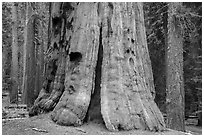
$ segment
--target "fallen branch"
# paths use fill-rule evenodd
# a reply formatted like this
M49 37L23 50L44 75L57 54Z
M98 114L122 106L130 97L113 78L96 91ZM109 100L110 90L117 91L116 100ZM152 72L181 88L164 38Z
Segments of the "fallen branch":
M82 129L79 129L77 128L75 129L81 132L85 133L87 132Z
M36 128L32 128L32 130L40 132L43 132L48 133L48 131L46 130Z
M28 119L26 118L8 118L4 119L4 117L2 120L3 122L6 121L19 120Z
M186 135L193 135L189 132L186 132L175 130L168 128L167 127L167 131L171 131L176 132L174 131L182 133Z

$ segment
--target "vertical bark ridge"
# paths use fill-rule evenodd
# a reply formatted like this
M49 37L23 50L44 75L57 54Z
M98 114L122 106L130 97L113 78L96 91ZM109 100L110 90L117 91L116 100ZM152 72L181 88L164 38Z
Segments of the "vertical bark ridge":
M143 59L142 57L143 66L145 70L145 78L147 82L146 81L146 85L149 89L150 87L150 91L154 99L155 97L155 90L153 76L152 69L148 69L151 68L152 68L151 65L151 61L148 59L150 58L148 50L147 42L146 37L141 37L146 35L145 30L144 22L144 18L141 17L144 16L143 12L141 12L143 6L142 3L140 3L136 4L138 5L134 4L134 7L133 5L135 11L139 13L140 14L136 14L136 18L137 18L135 21L136 29L136 33L138 41L137 42L143 47L139 49L142 54L145 55Z
M64 90L64 86L65 74L66 62L66 58L65 53L61 52L60 55L59 59L58 60L58 67L56 73L54 82L53 89L49 97L49 98L46 99L44 105L44 109L48 111L49 109L49 111L53 109L54 108L56 104L59 100Z

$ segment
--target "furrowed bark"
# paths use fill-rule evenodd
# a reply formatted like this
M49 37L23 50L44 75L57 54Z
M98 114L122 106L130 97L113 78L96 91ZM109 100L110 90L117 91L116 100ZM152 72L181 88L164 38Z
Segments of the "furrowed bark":
M97 13L97 3L80 3L76 9L75 18L73 22L74 26L73 27L73 31L72 36L70 42L69 55L66 63L67 63L65 78L65 90L63 94L53 112L51 116L54 121L59 124L64 125L73 125L77 126L82 124L86 114L90 101L91 93L93 92L94 80L94 72L95 68L98 49L98 37L99 31Z
M138 48L139 52L143 58L142 57L142 62L144 70L145 81L147 81L146 84L147 88L149 88L151 93L154 99L155 97L155 91L153 75L152 70L151 62L148 50L146 35L145 25L144 20L143 8L143 4L141 3L137 3L139 4L134 4L134 9L136 13L135 15L136 17L135 23L136 31L136 35L137 43L140 47Z
M46 52L46 56L45 63L46 61L45 76L46 78L43 85L43 89L41 90L39 95L29 113L30 116L36 115L40 113L47 112L53 110L53 109L58 102L64 90L65 68L67 55L69 48L69 47L66 36L66 29L70 27L65 25L66 21L65 15L70 15L70 11L72 10L69 4L70 3L63 4L65 3L52 3L50 6L50 16L51 14L50 21L50 26L49 30L51 30L50 32L50 36L48 36L50 41ZM65 8L66 9L62 12L60 11Z
M145 55L141 51L141 43L137 38L138 34L136 34L136 24L135 20L139 20L138 16L143 12L140 7L139 11L134 11L133 6L139 6L138 3L104 3L102 5L104 10L103 18L102 39L103 47L104 51L102 67L102 77L101 100L101 112L107 128L112 131L136 129L145 129L157 131L158 130L163 130L165 127L163 117L160 112L154 101L150 91L150 87L145 84L150 81L145 79L145 70L142 59ZM145 35L141 36L145 38Z
M58 65L56 73L54 80L52 91L51 93L47 91L50 90L45 87L51 86L53 85L47 85L41 90L39 95L30 111L29 110L29 115L31 116L36 115L40 113L47 112L53 110L53 109L61 96L64 90L64 86L65 72L65 66L66 58L62 52L60 58L58 61ZM49 80L45 81L49 83Z

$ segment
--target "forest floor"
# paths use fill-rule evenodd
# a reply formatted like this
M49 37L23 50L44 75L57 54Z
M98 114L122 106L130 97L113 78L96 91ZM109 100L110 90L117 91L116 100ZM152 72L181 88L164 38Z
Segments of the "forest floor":
M2 113L2 134L5 135L179 135L192 134L197 135L202 134L202 128L194 125L195 121L186 121L186 128L187 132L186 133L178 131L170 130L171 129L161 132L154 132L138 130L125 131L113 132L108 131L103 123L97 121L93 121L86 123L79 127L66 126L62 126L58 125L51 120L50 115L52 113L43 114L36 116L32 117L28 117L28 115L27 111L22 109L23 108L12 108L5 110L7 111L7 115L5 117ZM8 104L5 99L2 99L2 107L5 108Z

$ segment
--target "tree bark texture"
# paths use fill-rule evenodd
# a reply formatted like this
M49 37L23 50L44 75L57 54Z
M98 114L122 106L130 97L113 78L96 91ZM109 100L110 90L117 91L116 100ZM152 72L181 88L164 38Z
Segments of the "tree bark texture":
M176 17L176 9L177 11L180 5L181 7L181 3L169 3L168 18L168 43L166 52L167 56L166 65L167 81L166 85L167 89L167 95L166 99L167 107L166 105L167 111L167 127L171 128L176 130L185 131L185 126L184 121L185 117L184 112L185 107L184 102L184 94L183 73L183 44L182 40L181 29L178 24L179 21Z
M145 35L143 12L141 3L56 3L52 4L51 45L47 52L47 58L48 62L52 62L56 68L50 66L50 71L56 71L56 73L48 73L44 86L30 111L30 116L47 111L53 110L51 116L52 120L61 125L72 125L77 126L82 125L84 121L97 118L103 119L107 128L112 131L136 129L145 129L153 131L161 130L165 129L163 117L160 111L153 100L154 98L151 93L154 93L153 81L150 62ZM54 76L55 78L48 80Z
M137 37L136 43L141 46L137 49L141 51L139 51L142 55L142 64L144 68L144 70L145 80L149 82L146 82L147 89L148 88L149 88L151 93L153 97L154 100L156 92L155 91L153 75L152 70L151 62L148 50L146 35L145 23L144 22L143 4L141 3L139 3L138 6L135 6L136 14L135 13L136 18L135 22L136 32L136 39Z
M135 128L138 129L143 128L151 130L161 130L164 126L163 118L160 112L155 103L151 94L150 87L148 86L149 80L145 78L145 67L149 64L143 65L146 61L141 58L146 58L144 53L149 51L145 51L145 43L142 42L146 34L142 33L142 25L144 28L144 23L140 22L142 16L140 14L143 12L141 3L107 3L101 6L104 6L103 10L102 33L103 40L102 40L104 52L103 55L102 76L101 99L101 111L107 128L114 131L119 129L123 129L127 130Z
M35 46L36 44L35 51L35 61L36 59L35 63L36 71L35 77L36 75L35 82L35 91L34 89L35 98L37 98L40 90L42 89L43 79L44 71L43 73L44 67L44 44L43 37L44 39L43 32L43 28L41 20L40 20L37 16L34 24L35 32L34 31L35 35Z
M18 7L17 3L13 3L12 8L12 63L11 68L13 69L11 69L12 85L12 89L10 93L10 103L17 103L18 101L18 68L19 70L18 61L18 51L19 53L18 48L19 50L18 45L18 40L17 25L18 25L17 22L17 5Z

